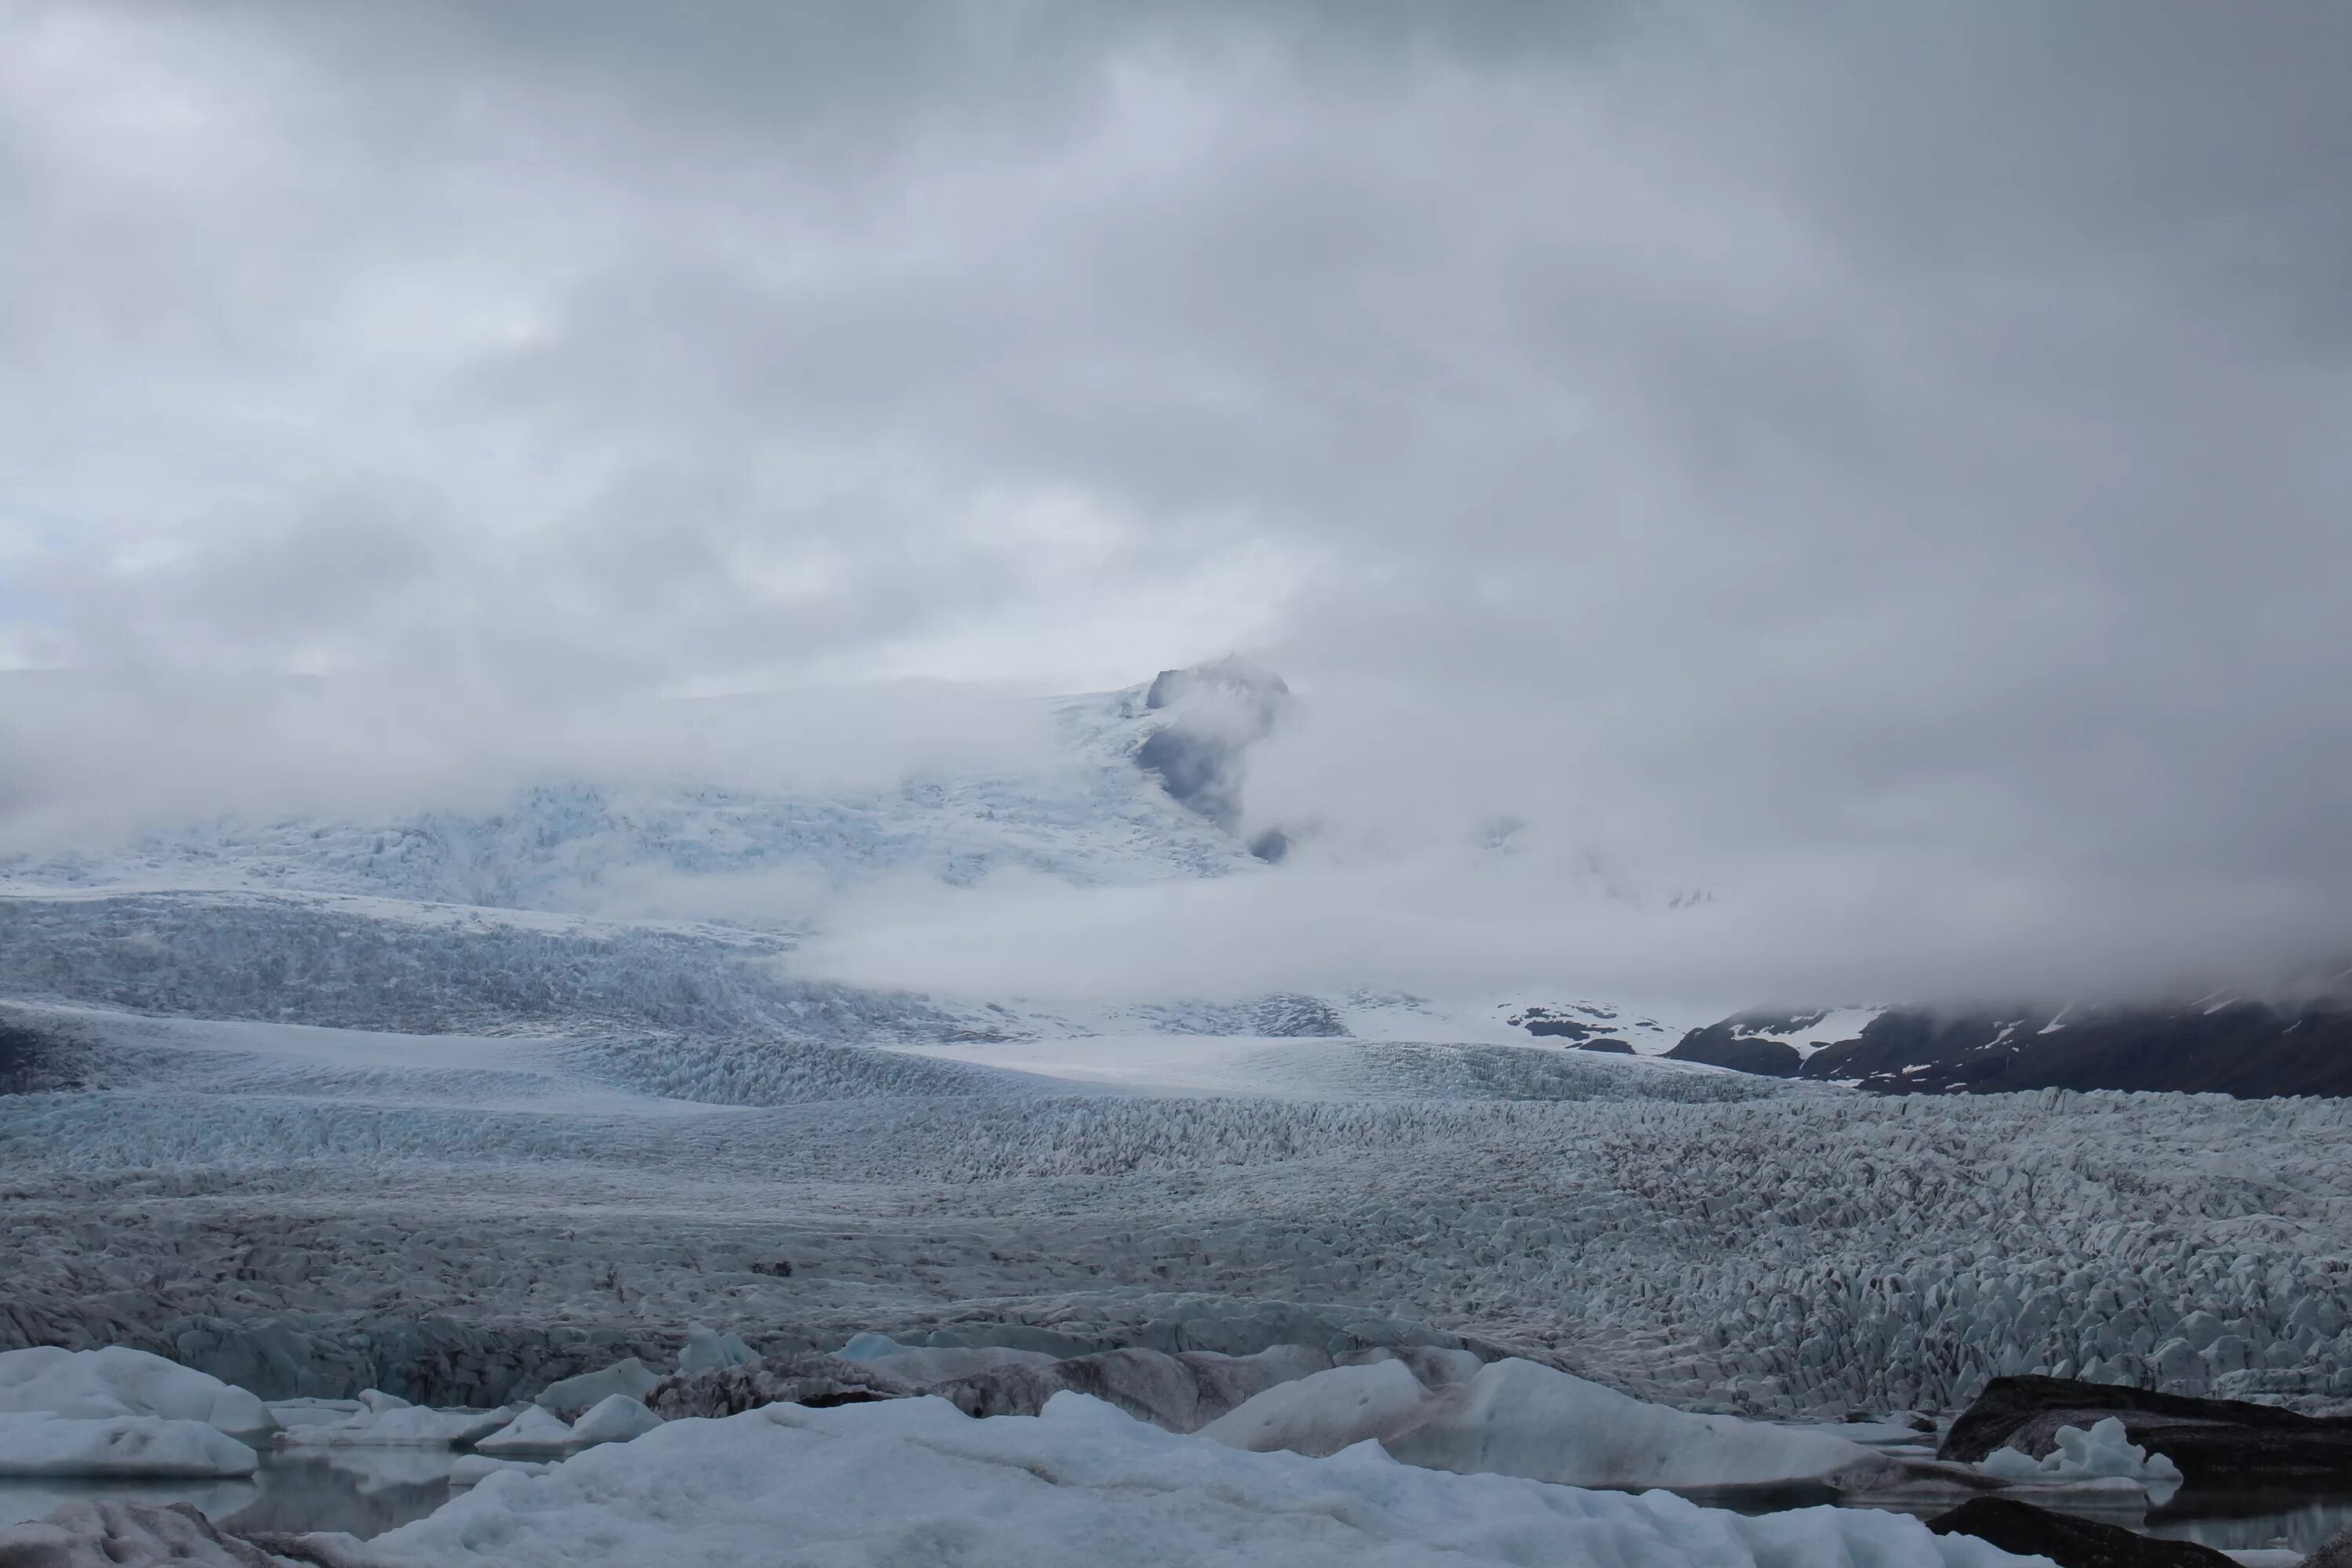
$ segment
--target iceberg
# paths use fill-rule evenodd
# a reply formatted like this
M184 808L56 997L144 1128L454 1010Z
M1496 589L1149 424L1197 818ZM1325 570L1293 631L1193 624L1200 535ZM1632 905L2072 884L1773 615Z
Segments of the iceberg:
M583 1373L551 1384L536 1396L534 1403L546 1411L558 1415L583 1411L616 1393L642 1399L663 1380L639 1359L633 1356L594 1372Z
M2182 1474L2171 1459L2160 1453L2153 1455L2129 1440L2123 1419L2112 1416L2095 1422L2089 1429L2065 1425L2055 1432L2056 1447L2039 1460L2011 1446L1996 1449L1975 1467L1982 1474L2018 1484L2046 1487L2110 1480L2136 1483L2146 1490L2150 1502L2159 1508L2168 1502L2183 1483Z
M625 1443L663 1425L663 1420L642 1403L625 1394L615 1394L600 1402L572 1426L572 1442L581 1446L613 1443Z
M782 1552L842 1568L942 1560L1054 1568L1154 1568L1171 1563L1283 1563L1287 1568L1409 1568L1438 1561L1467 1565L1559 1562L1598 1568L1746 1568L1817 1561L1872 1568L2006 1568L2027 1562L1969 1536L1936 1537L1917 1520L1887 1511L1812 1508L1756 1519L1704 1508L1671 1495L1595 1492L1500 1475L1454 1475L1398 1464L1370 1444L1325 1458L1249 1452L1153 1427L1084 1394L1061 1392L1037 1415L971 1420L942 1398L920 1397L819 1409L779 1404L726 1418L672 1420L628 1445L600 1447L537 1476L497 1473L427 1517L368 1542L370 1562L398 1568L639 1568L646 1563L691 1562L704 1568L768 1568Z
M254 1394L160 1356L122 1346L87 1351L39 1346L0 1352L0 1414L39 1413L85 1419L150 1416L180 1422L198 1422L235 1434L268 1431L277 1425L268 1407Z
M1202 1429L1201 1435L1228 1446L1261 1451L1280 1448L1312 1455L1334 1454L1368 1440L1379 1442L1398 1460L1434 1469L1507 1475L1585 1488L1708 1487L1877 1475L1889 1469L1889 1460L1827 1432L1794 1430L1728 1416L1694 1415L1642 1401L1532 1362L1510 1358L1486 1365L1463 1382L1431 1390L1400 1360L1339 1367L1267 1389Z
M536 1405L526 1408L509 1424L475 1444L478 1454L497 1455L558 1450L572 1447L575 1439L572 1426Z
M489 1411L440 1410L388 1401L382 1408L372 1406L336 1422L296 1426L277 1433L276 1443L288 1447L382 1446L450 1448L467 1447L508 1426L517 1414L511 1407Z
M85 1418L35 1412L0 1414L0 1476L14 1478L210 1478L251 1476L258 1466L255 1450L207 1423L141 1415Z

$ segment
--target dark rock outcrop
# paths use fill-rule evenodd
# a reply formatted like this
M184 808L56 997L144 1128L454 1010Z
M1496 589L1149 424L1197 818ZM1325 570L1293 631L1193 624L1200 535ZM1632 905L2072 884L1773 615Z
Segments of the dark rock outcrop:
M2347 1526L2330 1538L2305 1560L2301 1568L2352 1568L2352 1526Z
M1971 1535L2015 1555L2046 1557L2061 1568L2234 1568L2233 1560L2217 1550L2196 1542L2154 1539L2112 1524L2065 1515L2005 1498L1977 1498L1927 1521L1929 1530L1940 1535Z
M2213 1489L2252 1494L2352 1492L2352 1420L2313 1417L2269 1405L2160 1394L2133 1387L2028 1375L1996 1378L1952 1426L1938 1451L1937 1458L1975 1463L2000 1447L2012 1447L2038 1458L2053 1450L2059 1426L2088 1427L2108 1415L2121 1418L2131 1442L2170 1458L2182 1473L2185 1491Z
M1687 1035L1665 1054L1671 1059L1700 1063L1762 1076L1795 1078L1805 1061L1801 1052L1780 1039L1756 1037L1763 1032L1784 1033L1790 1026L1800 1026L1800 1018L1752 1013L1738 1015Z
M1244 752L1271 733L1293 700L1282 678L1234 655L1226 658L1190 668L1160 671L1145 695L1145 709L1169 714L1167 721L1144 738L1135 756L1138 767L1157 776L1166 793L1181 805L1232 833L1241 828ZM1256 832L1250 841L1251 852L1262 860L1277 861L1291 848L1291 836L1279 826Z
M1956 1009L1892 1008L1864 1026L1853 1038L1826 1041L1809 1056L1759 1035L1797 1033L1824 1015L1741 1014L1686 1036L1669 1056L1759 1074L1842 1082L1882 1093L1989 1093L2061 1089L2224 1093L2239 1098L2352 1094L2352 998L2339 986L2289 1002L2201 999L2191 1004L2053 1009L2021 1005Z

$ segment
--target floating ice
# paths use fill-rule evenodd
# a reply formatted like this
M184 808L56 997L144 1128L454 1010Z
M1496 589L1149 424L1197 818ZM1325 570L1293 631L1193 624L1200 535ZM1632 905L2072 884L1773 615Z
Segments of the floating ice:
M571 1441L581 1446L612 1443L625 1443L661 1426L664 1422L640 1401L617 1393L598 1403L572 1426Z
M536 1405L525 1408L511 1423L475 1443L477 1452L488 1456L517 1452L539 1452L570 1447L576 1442L573 1426ZM616 1394L614 1398L626 1398Z
M199 1422L230 1432L262 1432L277 1425L267 1407L253 1394L156 1355L122 1346L111 1346L89 1352L43 1346L0 1352L0 1413L40 1412L86 1419L149 1415L176 1422Z
M498 1475L423 1520L375 1537L367 1551L388 1568L638 1568L646 1563L691 1562L702 1568L768 1568L782 1550L839 1568L942 1560L1039 1568L1155 1568L1171 1563L1282 1563L1287 1568L1413 1568L1436 1561L1472 1565L1558 1561L1599 1568L1751 1568L1763 1563L1843 1563L1860 1568L1993 1568L2023 1562L1970 1537L1936 1538L1916 1520L1889 1512L1815 1508L1756 1519L1701 1508L1669 1495L1594 1492L1498 1476L1454 1476L1396 1464L1369 1446L1325 1458L1244 1452L1159 1430L1085 1396L1063 1393L1039 1416L970 1420L941 1399L913 1399L821 1409L780 1405L721 1420L676 1420L623 1447L598 1448L537 1477Z
M17 1478L69 1477L109 1478L203 1478L250 1476L258 1465L255 1450L207 1423L145 1415L121 1415L100 1418L60 1416L43 1412L0 1414L0 1476Z
M864 1331L852 1336L835 1354L841 1360L855 1363L871 1363L903 1353L912 1347L903 1346L888 1336L878 1332Z
M704 1324L697 1322L688 1325L688 1342L679 1354L677 1372L685 1373L750 1364L757 1362L761 1357L732 1331L721 1335Z
M506 1427L516 1414L511 1408L488 1411L443 1410L399 1404L379 1410L371 1407L332 1424L301 1426L278 1432L276 1442L288 1447L383 1446L448 1448L468 1446Z
M2013 1482L2037 1486L2116 1479L2141 1483L2153 1505L2159 1507L2169 1501L2182 1483L2181 1471L2162 1453L2152 1455L2128 1440L2126 1423L2112 1415L2098 1421L2087 1430L2075 1426L2060 1426L2055 1435L2057 1447L2039 1460L2014 1447L2000 1447L1976 1467L1985 1474Z
M1332 1454L1366 1440L1380 1440L1394 1457L1412 1464L1466 1473L1494 1473L1587 1487L1705 1487L1877 1473L1886 1463L1860 1446L1823 1432L1793 1430L1727 1416L1693 1415L1643 1402L1531 1362L1513 1359L1488 1364L1462 1384L1430 1391L1399 1361L1340 1367L1268 1389L1202 1429L1202 1435L1236 1447Z
M536 1396L535 1405L555 1415L583 1411L616 1394L641 1399L662 1380L637 1357L629 1357L613 1365L551 1384Z

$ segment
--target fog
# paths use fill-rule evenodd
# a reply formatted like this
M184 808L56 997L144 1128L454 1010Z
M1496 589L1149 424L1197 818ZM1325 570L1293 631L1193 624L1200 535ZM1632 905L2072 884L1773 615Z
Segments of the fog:
M1244 827L1297 830L1282 866L1198 884L1083 889L1028 881L837 890L805 963L851 978L971 992L1193 994L1347 984L1459 994L1538 984L1758 1001L2149 991L2287 972L2352 951L2352 15L2316 7L1117 5L129 5L0 1L0 846L89 841L220 813L482 811L533 781L702 776L820 792L927 773L1055 767L1035 695L1112 688L1239 648L1284 673L1301 700L1248 763ZM781 872L733 889L639 881L646 908L806 904L809 887Z

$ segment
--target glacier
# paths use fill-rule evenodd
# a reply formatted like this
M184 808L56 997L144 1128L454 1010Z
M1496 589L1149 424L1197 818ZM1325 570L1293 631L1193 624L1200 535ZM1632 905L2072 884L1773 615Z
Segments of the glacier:
M2063 1091L1899 1101L1665 1057L1699 1019L1623 997L1312 993L1062 1000L906 992L827 980L803 963L834 893L897 879L955 888L1005 871L1092 887L1286 874L1136 763L1155 716L1141 688L1055 705L1062 751L1049 767L820 796L691 784L551 784L483 813L205 824L114 846L0 858L0 1354L152 1356L271 1403L289 1451L330 1456L400 1438L547 1455L613 1438L543 1473L472 1463L473 1493L425 1522L510 1536L518 1563L570 1549L517 1499L569 1499L567 1476L630 1474L619 1455L693 1450L696 1417L646 1430L672 1366L751 1375L746 1358L851 1353L877 1369L1154 1352L1294 1362L1330 1382L1261 1388L1255 1412L1223 1412L1202 1487L1257 1498L1232 1517L1336 1553L1276 1493L1337 1486L1381 1525L1348 1551L1423 1551L1433 1485L1504 1486L1504 1477L1375 1476L1353 1444L1411 1420L1433 1464L1545 1447L1541 1431L1605 1423L1616 1399L1729 1433L1866 1412L1899 1434L1959 1408L1998 1375L2035 1372L2333 1412L2352 1407L2352 1184L2344 1101ZM1874 1562L1965 1560L1889 1522L1705 1523L1641 1500L1612 1523L1737 1562L1785 1560L1779 1539ZM1608 1473L1525 1463L1495 1506L1550 1518L1554 1480L1700 1485L1738 1469ZM849 1407L814 1414L878 1466L947 1464L933 1440ZM823 1429L757 1412L710 1423L761 1453ZM1058 1404L1054 1420L1145 1465L1160 1443ZM1743 1044L1801 1053L1840 1016L1752 1021ZM1795 1447L1849 1461L1870 1447L1816 1434L1737 1447L1769 1473ZM1057 1501L1074 1531L1133 1524L1091 1481Z

